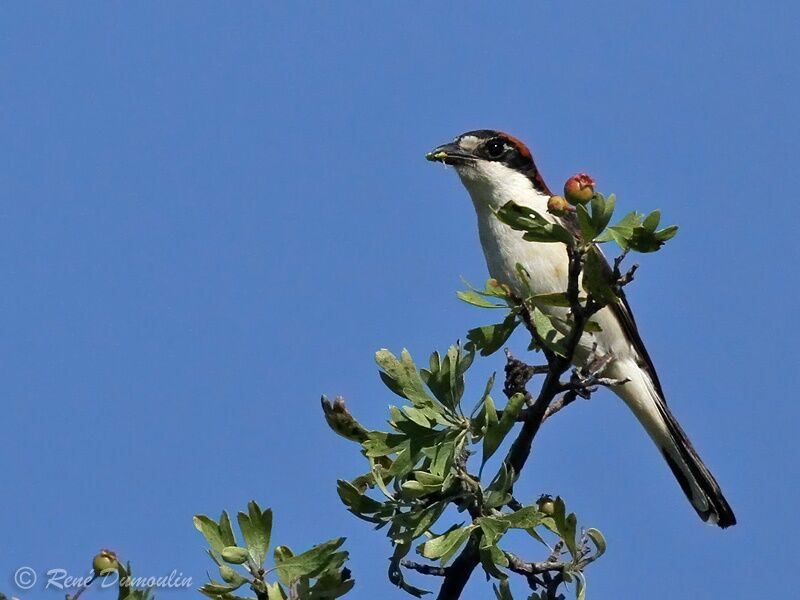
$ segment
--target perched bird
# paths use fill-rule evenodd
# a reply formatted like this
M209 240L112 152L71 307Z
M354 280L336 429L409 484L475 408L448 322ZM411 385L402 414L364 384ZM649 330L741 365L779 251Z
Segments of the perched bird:
M519 296L526 296L515 265L521 264L530 275L531 291L536 294L564 292L567 285L568 256L562 244L524 241L522 234L500 221L493 212L509 201L532 208L545 217L572 228L566 221L575 216L557 217L546 212L551 193L539 172L527 147L513 136L495 130L477 130L461 134L453 142L437 147L427 155L427 159L453 166L470 195L477 215L479 236L491 277L509 286ZM640 336L624 293L618 300L605 307L592 318L602 327L600 332L583 334L573 361L579 365L585 364L594 348L597 354L610 359L602 375L628 382L611 388L628 406L660 450L689 500L702 519L724 528L737 523L734 514L713 476L703 462L667 405L656 371ZM565 318L567 309L554 307L549 309L554 316Z

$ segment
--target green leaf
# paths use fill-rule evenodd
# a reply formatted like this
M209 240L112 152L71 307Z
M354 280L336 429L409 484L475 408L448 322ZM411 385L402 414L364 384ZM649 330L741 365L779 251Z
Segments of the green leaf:
M193 517L194 525L203 535L211 547L219 553L228 545L222 532L219 525L212 519L205 515L197 515Z
M603 306L616 302L618 298L610 279L608 270L598 248L591 248L586 254L585 258L582 284L587 293L593 297L596 302Z
M491 396L487 395L484 400L484 424L483 453L484 457L483 464L488 460L487 456L487 452L491 447L492 442L487 442L486 435L491 430L496 430L499 422L494 402Z
M630 212L623 219L616 224L608 228L600 235L594 239L598 242L616 241L623 250L628 250L630 246L629 243L635 229L641 227L642 215L636 212Z
M344 542L346 538L337 538L318 545L303 553L280 560L276 556L276 568L282 581L288 584L302 577L314 578L327 569L338 569L348 557L347 551L335 552Z
M438 559L443 566L458 550L466 541L476 526L473 525L462 527L455 526L442 535L433 538L418 546L417 551L424 557L434 560Z
M508 202L495 213L498 219L516 230L525 232L523 238L529 241L552 243L560 242L570 246L574 245L575 239L564 227L543 216L536 211L528 207L519 205L513 202Z
M429 493L428 489L420 482L413 480L406 480L401 485L402 497L405 499L410 499L419 498Z
M442 476L432 474L428 472L419 470L420 471L414 471L413 475L417 481L426 486L441 486L444 480Z
M375 431L371 431L368 435L368 439L361 443L367 456L372 457L380 457L398 453L402 448L408 439L406 435Z
M552 518L555 524L556 532L564 542L573 558L578 558L576 537L577 521L574 513L567 514L564 502L562 498L556 497L554 501L554 510Z
M252 559L257 566L262 566L266 557L269 545L272 525L272 512L269 508L263 512L255 501L248 502L248 515L240 511L237 516L238 523L243 535Z
M564 228L560 225L554 224L549 225L529 231L523 234L523 239L527 241L545 243L553 243L560 242L565 244L570 247L574 245L575 241L573 236Z
M534 308L533 315L534 327L541 342L543 344L552 351L563 356L566 351L563 345L563 336L555 327L550 316L546 314L538 308Z
M345 572L336 570L328 570L317 578L316 582L310 589L308 595L309 600L328 600L340 597L350 591L354 585L354 581L349 577L349 572Z
M672 238L677 232L677 226L671 226L659 231L653 231L647 228L650 226L655 227L654 223L658 221L654 218L648 226L643 225L634 229L629 241L630 248L636 251L645 253L657 251L667 240ZM655 211L647 218L649 219L659 211Z
M489 577L500 579L508 576L499 569L497 565L508 566L508 561L502 551L497 546L479 547L479 554L481 563L484 570Z
M244 577L234 569L226 565L222 565L219 567L220 575L226 583L233 586L237 586L236 590L250 580Z
M399 359L387 349L381 349L376 354L376 361L382 370L381 377L388 387L397 394L411 401L417 407L430 407L435 405L435 401L427 393L424 388L424 384L416 367L408 351L404 349Z
M586 594L586 583L585 576L579 572L574 573L576 581L576 600L585 600Z
M288 546L280 545L275 547L273 554L274 561L277 563L288 559L294 556L294 554Z
M415 524L412 521L413 528L410 532L408 537L409 541L415 539L429 530L429 529L441 515L447 507L448 503L444 501L440 501L421 511L413 511L409 514L415 514L417 519Z
M473 290L457 292L457 297L468 304L483 308L503 308L507 305L489 301L481 294Z
M525 395L521 393L517 393L510 398L498 422L495 412L494 419L490 418L489 407L489 402L487 398L487 429L483 441L483 465L493 455L516 422L517 418L525 404ZM492 409L494 409L493 402Z
M642 221L643 215L635 211L632 211L624 216L614 227L621 230L626 231L632 231L636 227L640 226Z
M384 469L374 458L368 455L367 457L369 461L374 480L377 488L389 499L394 500L394 498L387 488L387 484L391 478L388 475L388 469ZM384 479L385 475L387 478L386 482Z
M421 410L410 406L403 406L400 410L409 420L427 430L431 429L433 425L433 421L426 416L426 411Z
M583 240L588 243L589 241L593 240L597 233L593 223L592 219L584 205L577 205L576 210L577 218Z
M678 231L678 226L674 225L665 228L661 230L655 232L656 238L663 243L674 237Z
M286 600L287 596L281 587L279 583L275 582L275 583L266 583L267 593L267 600Z
M488 356L499 350L508 339L519 323L516 313L510 313L502 323L471 329L467 335L469 342L466 347L471 350L479 351L481 356Z
M437 352L431 356L430 369L420 371L420 375L423 381L438 400L450 410L446 414L440 415L428 409L424 409L424 413L440 424L448 426L455 420L460 423L461 419L456 414L456 410L460 403L464 390L464 375L474 360L474 351L465 352L459 344L450 347L442 359Z
M597 333L603 331L601 326L595 321L587 321L584 326L584 332Z
M420 449L412 447L409 441L398 454L387 473L398 479L405 477L415 466L419 459Z
M227 600L229 594L239 588L241 585L227 584L217 582L212 580L212 581L203 585L199 591L205 595L215 599L220 598L224 598ZM120 593L119 600L133 600L134 596L130 588L126 588L120 587ZM122 575L120 575L120 579L122 580ZM124 596L123 594L123 590L125 590Z
M500 468L488 487L484 490L484 506L488 508L499 508L506 504L512 497L508 492L513 484L514 480L514 470L507 465L505 461L501 463Z
M451 439L435 445L431 459L430 470L431 474L443 477L447 476L453 463L457 445L455 440Z
M533 294L531 286L531 277L529 272L524 265L520 263L515 263L515 271L519 282L524 289L525 293L525 297L529 297Z
M237 545L231 525L230 519L226 511L222 511L220 519L219 526L220 535L226 546L233 546Z
M362 518L366 515L373 515L383 509L384 505L381 503L360 492L352 483L344 480L338 480L337 485L337 491L340 498L350 512ZM373 522L375 519L365 519Z
M539 294L531 296L527 299L535 305L563 307L570 307L570 303L565 292L557 292L555 293Z
M594 558L597 559L605 553L606 549L606 542L604 537L600 531L594 528L590 528L585 531L586 536L590 538L594 544L596 548L596 552Z
M430 593L430 591L415 587L405 582L402 570L400 567L400 562L408 553L411 547L411 543L398 543L395 547L394 553L390 559L390 563L388 577L391 583L399 587L411 595L418 598Z
M486 491L500 491L504 492L509 490L515 481L515 476L514 469L510 467L505 461L501 463L500 468L488 487Z
M491 278L486 281L484 289L482 293L487 296L489 296L509 300L509 291L508 287L503 285L494 278Z
M478 519L478 523L481 528L483 535L481 539L481 547L487 548L496 545L504 534L508 530L509 526L507 522L498 518L485 516Z
M526 506L512 513L505 514L498 518L507 523L509 528L524 529L529 529L535 527L541 523L544 517L543 513L540 512L536 506Z
M654 210L643 220L642 225L644 230L651 233L654 232L660 221L661 215L660 210Z
M508 577L504 577L499 580L499 585L493 585L494 590L497 600L513 600L513 597L511 593Z
M608 198L604 198L601 194L595 194L591 201L592 213L592 223L596 232L595 237L600 233L604 231L610 221L614 211L615 205L615 195L611 194Z

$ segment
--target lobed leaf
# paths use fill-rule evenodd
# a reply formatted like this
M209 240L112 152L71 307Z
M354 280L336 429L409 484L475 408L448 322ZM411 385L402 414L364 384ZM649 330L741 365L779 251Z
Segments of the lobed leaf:
M281 580L289 584L302 577L312 578L329 569L339 569L348 557L347 551L335 552L344 543L345 538L340 537L315 546L306 552L293 556L276 556L276 569Z
M517 393L512 396L507 403L499 420L497 420L496 412L492 420L488 409L489 403L487 398L487 423L486 432L483 439L483 463L484 465L495 452L516 422L517 417L524 406L525 402L525 395L521 393ZM494 409L493 402L492 409Z
M241 530L251 557L253 561L258 567L262 566L266 557L269 546L272 526L272 512L269 508L263 512L255 501L248 502L248 513L239 512L237 516L238 523Z
M435 537L418 546L417 551L424 557L434 560L438 559L444 565L459 549L466 541L472 532L476 527L476 525L469 525L463 527L455 526L443 534Z
M502 323L475 328L470 330L467 335L469 341L466 347L473 351L479 351L481 356L489 356L501 348L519 324L516 313L511 312Z

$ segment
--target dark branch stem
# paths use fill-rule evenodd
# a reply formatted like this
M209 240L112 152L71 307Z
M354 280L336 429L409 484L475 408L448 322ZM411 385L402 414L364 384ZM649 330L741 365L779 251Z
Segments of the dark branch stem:
M452 600L460 598L462 592L473 572L480 562L479 553L479 536L473 535L459 555L448 568L438 595L436 600Z
M535 401L524 387L534 374L530 367L509 356L506 369L506 384L503 392L510 398L514 393L525 393L527 407L522 427L503 462L514 472L514 479L518 478L530 454L532 442L545 418L548 407L557 395L564 390L560 378L569 368L587 321L600 308L590 296L585 305L581 304L579 293L580 278L585 252L581 247L568 247L569 264L567 297L569 301L573 322L571 330L564 342L565 352L563 357L551 352L545 345L540 344L548 362L547 372L538 396ZM459 598L468 580L480 561L479 552L480 530L473 534L465 547L447 570L437 600L454 600ZM524 301L518 301L523 320L534 340L538 340L531 313ZM513 493L513 487L508 492Z
M420 563L413 561L404 559L399 563L404 567L418 572L427 575L444 577L447 572L447 567L441 567Z
M573 402L578 398L577 391L571 390L560 397L549 405L546 410L543 420L546 420Z
M533 562L525 561L512 553L508 552L503 552L509 562L509 569L514 572L525 575L538 574L549 572L561 572L567 563L560 561L555 561Z
M562 343L565 350L562 355L557 354L539 339L530 309L523 299L515 299L523 321L533 340L537 342L547 360L547 367L536 367L525 364L507 353L506 375L504 392L509 399L516 393L524 393L526 409L521 412L522 427L504 460L504 464L512 471L515 482L530 456L533 441L542 423L580 397L588 398L596 385L618 385L626 382L598 377L610 357L596 357L594 350L583 368L574 370L568 384L562 383L561 378L570 367L587 323L602 307L590 294L582 304L580 297L580 280L587 248L567 247L569 262L566 296L569 303L572 326ZM449 567L442 568L405 561L404 566L423 573L445 577L436 600L455 600L459 598L474 569L480 564L479 546L481 533L476 529L465 547ZM557 560L558 550L544 562L538 563L525 561L510 553L505 553L511 570L526 576L531 589L544 588L549 599L559 599L558 589L562 582L565 563ZM614 260L614 282L619 290L633 279L637 264L623 275L619 270L626 253ZM526 385L535 374L546 374L538 395L535 399L526 389ZM582 566L593 560L588 558ZM513 484L508 492L513 494ZM475 518L475 510L469 512Z
M635 273L638 268L638 264L632 265L626 273L622 275L621 268L621 264L628 254L629 250L626 250L613 261L613 270L612 279L617 288L617 291L626 285L633 281Z
M513 443L505 460L506 465L513 469L514 477L518 477L529 456L533 440L546 415L548 408L555 398L563 389L560 379L570 366L587 321L599 308L591 297L587 298L585 306L581 304L579 296L579 283L583 263L584 251L580 248L566 248L569 256L568 285L566 294L569 302L573 321L571 330L564 341L565 352L563 357L552 353L548 355L548 370L538 396L526 412L521 431ZM535 333L530 314L526 306L522 302L523 316L526 324L531 323L528 328Z

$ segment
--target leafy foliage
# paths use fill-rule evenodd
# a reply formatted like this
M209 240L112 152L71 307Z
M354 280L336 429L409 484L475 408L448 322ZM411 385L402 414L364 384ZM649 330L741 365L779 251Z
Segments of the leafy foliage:
M524 232L524 240L553 243L560 242L572 247L577 243L585 245L614 241L625 251L650 252L658 250L667 241L676 235L678 228L673 225L660 230L656 229L660 221L660 211L656 210L646 216L636 212L629 213L616 224L609 226L617 201L613 194L607 198L596 192L591 201L589 210L583 205L578 205L575 209L575 219L580 234L577 238L558 222L547 218L533 209L510 202L506 204L497 211L497 218L514 229Z
M575 369L568 385L557 380L567 369L581 335L602 330L590 317L608 304L620 301L622 287L632 279L633 269L622 277L618 265L628 252L655 252L677 233L676 225L659 229L660 211L644 215L633 211L611 226L616 200L596 193L570 208L561 197L551 217L510 201L496 212L497 218L531 242L564 244L571 270L567 290L534 295L526 267L517 264L518 282L500 282L490 279L482 290L471 287L457 294L462 301L480 308L507 311L501 322L470 329L465 346L453 345L444 354L432 353L425 368L419 368L405 349L398 356L385 349L375 353L382 381L403 402L390 408L389 430L369 430L350 414L342 398L321 400L326 420L334 432L359 445L369 470L350 480L338 480L337 492L350 513L386 532L393 550L389 560L388 580L417 598L430 592L407 582L403 568L448 577L458 553L474 552L499 600L513 600L508 574L523 574L533 592L528 600L560 600L559 586L573 584L577 600L586 596L585 568L605 552L606 542L597 528L579 529L576 514L568 512L562 498L545 496L526 506L513 497L513 488L526 458L514 460L514 450L524 435L518 435L491 477L483 477L485 468L522 421L522 431L538 418L533 433L528 432L527 451L545 415L537 401L551 402L556 392L587 397L599 379L582 380L581 370ZM256 596L252 600L334 600L354 588L341 538L332 539L296 555L288 546L274 546L271 567L266 568L272 533L272 512L251 501L236 517L238 540L228 513L223 511L218 519L196 514L194 523L209 545L207 552L219 569L219 580L212 579L199 590L215 600L251 600L235 594L246 585ZM521 324L531 333L531 349L542 351L548 362L547 377L537 400L524 389L530 375L514 389L506 379L504 405L499 407L492 394L495 378L492 374L479 394L466 394L466 375L477 355L488 356L500 349ZM547 548L546 561L526 562L506 550L504 536L517 529ZM131 564L124 566L106 549L94 559L112 560L119 579L118 600L152 600L153 591L131 587ZM615 241L624 252L611 269L607 264L597 244ZM479 473L471 471L471 456L481 454ZM406 558L412 552L436 564L414 562ZM453 523L447 507L454 507L464 517ZM510 283L527 292L520 298L511 291ZM472 397L470 412L464 410L465 396ZM79 597L93 579L73 597Z
M563 499L546 497L526 506L513 497L513 486L520 474L513 471L512 448L491 477L484 477L484 469L522 421L528 422L533 400L524 393L506 390L507 402L499 407L493 395L494 375L488 380L480 394L466 393L465 376L477 355L488 356L498 351L521 324L531 333L531 349L544 351L552 374L560 375L567 367L581 333L602 331L599 324L589 318L607 304L620 301L621 289L632 277L632 270L625 276L618 272L619 263L629 251L653 252L677 232L674 226L657 230L661 213L631 213L611 226L616 198L595 193L589 202L569 209L564 219L509 202L496 212L496 217L532 242L563 244L570 259L571 288L543 295L531 292L530 275L521 264L517 266L518 282L488 281L482 290L470 286L457 294L462 301L483 309L506 311L503 320L469 330L465 346L452 345L444 355L433 352L426 368L419 368L405 349L398 356L385 349L375 354L382 381L403 402L390 408L389 430L370 430L358 422L347 410L342 399L321 399L327 420L334 431L359 445L369 470L354 479L338 481L339 497L351 513L385 531L394 550L390 558L389 580L417 598L429 592L408 582L404 569L447 576L457 554L477 551L484 573L493 580L495 596L502 600L512 599L509 573L524 573L533 592L529 599L552 600L560 597L558 586L573 585L577 599L586 597L585 568L605 552L605 540L597 528L579 529L576 515L567 511ZM547 561L528 564L504 549L504 535L516 528L546 547ZM605 261L598 244L614 240L624 252L611 269ZM465 515L455 523L446 511L449 505ZM412 551L435 564L416 562L407 558ZM478 474L471 469L471 456L481 455ZM507 283L528 291L522 298L515 295Z
M148 588L143 589L134 587L131 585L134 578L130 562L125 566L119 564L117 568L118 572L118 600L153 600L154 596L153 590Z
M491 458L511 431L525 405L525 395L515 394L499 411L492 396L493 377L488 381L469 416L464 412L465 375L475 356L474 351L454 345L443 355L432 353L427 369L418 369L406 350L397 356L384 349L375 354L386 387L408 401L399 407L390 407L390 431L366 431L366 437L359 443L370 468L369 473L350 481L339 480L338 494L349 511L361 519L384 529L395 549L390 561L389 579L414 596L419 597L428 592L407 582L400 566L413 548L422 557L447 565L471 538L479 543L481 561L487 574L503 583L507 577L508 560L501 545L503 537L510 529L527 531L535 539L544 543L546 531L551 531L560 536L572 536L566 547L576 549L575 517L549 517L540 511L537 504L522 506L512 501L511 489L516 478L504 462L486 484L468 469L468 458L481 447L483 465ZM481 508L466 521L451 524L444 529L435 527L450 503L463 513L474 505ZM327 413L333 411L335 403L322 398Z
M239 546L228 515L225 511L217 521L205 515L195 515L194 525L203 535L210 547L208 553L219 569L221 581L212 580L201 587L200 591L205 595L216 600L243 600L233 593L246 584L255 592L258 599L281 600L292 598L327 600L342 597L355 585L348 569L343 567L348 557L348 553L339 549L344 542L344 538L336 538L296 555L287 546L277 546L273 553L274 566L267 571L264 566L270 544L272 525L272 513L270 509L262 510L254 500L248 504L247 512L238 512L237 521L244 542ZM277 573L277 581L269 582L267 575Z

